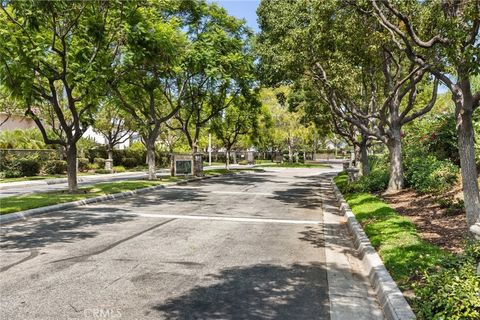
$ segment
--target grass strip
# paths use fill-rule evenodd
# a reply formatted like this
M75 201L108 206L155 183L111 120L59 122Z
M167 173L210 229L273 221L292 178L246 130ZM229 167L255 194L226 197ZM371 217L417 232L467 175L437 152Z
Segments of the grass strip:
M257 167L268 167L289 168L331 168L331 166L323 164L319 164L301 163L281 163L275 164L277 163L262 163L260 164L256 164Z
M154 181L140 180L134 180L105 183L100 183L90 186L79 188L78 193L69 193L65 190L48 192L36 193L0 198L0 215L11 213L62 203L75 201L103 195L117 193L144 188L175 181L182 180L178 177L169 177Z
M378 252L390 274L402 290L406 290L411 289L414 282L419 279L423 272L434 266L438 265L442 261L450 254L442 249L427 242L421 238L412 222L399 214L376 196L366 193L346 194L346 200L360 224L362 225L372 244ZM341 190L348 180L346 174L341 174L333 179Z

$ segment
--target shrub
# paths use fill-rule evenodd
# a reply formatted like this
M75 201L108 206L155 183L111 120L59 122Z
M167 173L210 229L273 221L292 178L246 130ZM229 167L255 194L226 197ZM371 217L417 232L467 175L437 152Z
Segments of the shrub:
M34 176L39 174L41 167L41 163L38 156L31 156L24 158L19 158L15 156L11 155L3 155L1 160L1 166L0 164L1 171L4 171L4 177L9 178L29 176Z
M360 177L357 181L345 185L341 191L347 193L357 193L366 192L371 193L384 191L388 186L389 177L388 170L384 168L380 168L371 171L369 175Z
M480 297L479 293L480 281L480 277L476 272L477 263L480 261L480 241L466 246L464 254L450 257L444 260L438 268L425 272L421 282L415 289L416 298L415 303L418 319L480 319Z
M20 159L16 161L16 167L17 167L20 174L20 176L35 176L39 174L41 166L40 161L37 159L31 158L33 159Z
M241 160L237 162L239 165L247 165L248 163L248 161L246 160Z
M94 162L98 167L99 168L104 168L105 164L105 159L103 158L94 158L93 164Z
M88 166L90 163L88 158L78 158L78 167L79 171L84 172L88 170L89 169Z
M368 157L369 161L370 170L373 171L380 169L381 170L387 170L389 166L389 158L387 153L379 155L371 155Z
M446 214L449 215L456 215L464 212L465 208L464 202L461 198L456 200L452 198L442 198L437 201L441 208L445 208L446 210Z
M139 165L136 159L134 158L126 157L128 158L122 158L121 164L127 168L132 168L137 166L138 165Z
M90 170L94 170L99 169L98 165L94 163L89 163L86 165L86 169L90 171Z
M48 174L62 174L66 172L67 168L67 162L63 160L48 160L50 161L46 161L44 167L44 171Z
M447 160L438 160L435 156L423 154L409 156L405 158L405 180L407 184L422 193L433 193L437 194L449 190L457 180L459 168L449 161Z
M14 178L21 177L20 171L12 169L7 169L2 172L4 178Z
M114 172L117 173L121 173L126 171L125 167L123 166L114 166L113 169Z
M96 172L94 173L101 174L108 174L112 172L110 170L102 169L98 169L94 171Z

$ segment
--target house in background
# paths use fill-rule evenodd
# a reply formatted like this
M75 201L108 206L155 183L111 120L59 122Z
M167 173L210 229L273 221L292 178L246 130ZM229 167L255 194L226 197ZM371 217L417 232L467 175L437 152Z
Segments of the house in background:
M36 124L31 118L20 115L0 113L0 131L7 131L19 129L22 130L33 128L37 128ZM100 144L105 144L106 142L105 138L101 135L93 131L93 130L90 126L84 134L83 137L92 139L96 142ZM139 137L134 135L131 139L127 139L124 143L117 145L116 148L121 149L127 148L133 141L139 140Z
M19 129L27 129L36 127L36 125L33 120L27 117L20 115L12 115L4 113L0 113L0 131L3 131Z

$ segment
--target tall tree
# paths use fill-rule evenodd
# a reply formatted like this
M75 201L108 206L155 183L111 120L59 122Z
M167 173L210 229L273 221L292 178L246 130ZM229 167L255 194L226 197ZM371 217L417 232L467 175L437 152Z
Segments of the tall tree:
M0 9L0 76L3 83L13 92L24 100L26 105L25 114L34 120L41 132L46 144L57 144L66 148L67 158L68 187L71 192L77 190L77 178L76 165L77 151L76 144L92 121L92 116L97 106L97 99L104 94L105 75L114 57L116 39L123 19L130 6L129 2L119 1L12 1L1 1ZM40 108L35 107L39 104L47 106L58 124L60 131L48 131L43 121L43 115L39 113Z
M98 113L96 115L93 130L103 136L105 140L107 149L108 159L113 161L113 151L116 146L127 141L133 135L131 120L129 115L110 101L105 102Z
M156 179L156 173L155 144L161 132L162 125L178 113L182 105L188 79L182 72L185 54L187 47L187 40L177 19L165 15L165 9L160 3L154 2L147 7L140 8L125 22L125 39L123 44L120 48L114 71L110 83L110 87L119 105L131 118L136 130L140 133L143 143L147 150L148 178L152 180Z
M254 80L254 73L253 57L249 50L249 39L251 32L245 27L244 22L228 15L226 11L215 4L208 4L203 1L190 3L188 19L185 19L188 40L190 44L185 61L183 65L182 73L187 82L185 95L182 100L183 106L179 113L175 115L176 123L169 128L182 131L185 135L190 146L192 154L198 153L200 134L203 128L207 126L213 118L217 116L240 96L248 97ZM194 156L194 175L202 174Z
M419 86L425 79L426 69L411 63L401 51L397 50L385 34L375 19L362 15L348 7L340 0L305 2L293 2L288 5L274 1L264 1L259 9L261 31L256 47L261 56L261 68L267 82L275 83L309 78L331 107L331 112L345 121L358 127L365 134L381 141L388 146L390 154L390 173L389 190L397 190L403 188L401 129L403 125L430 111L436 98L437 83L434 82L431 100L420 108L415 104Z
M233 104L226 109L217 117L213 119L211 127L216 136L221 142L226 151L226 168L229 169L230 159L230 153L232 149L239 141L242 136L250 134L254 131L257 126L257 122L260 109L260 104L257 99L253 98L247 100L245 97L239 97Z
M472 77L480 73L480 65L479 61L480 51L480 1L410 1L394 3L388 0L374 0L367 2L367 9L369 14L373 13L390 35L399 48L405 52L410 60L426 70L442 81L452 94L452 99L455 105L455 114L456 118L463 189L468 226L480 220L480 196L477 178L478 174L475 163L475 146L474 129L472 119L474 112L480 105L480 91L475 91L472 85Z

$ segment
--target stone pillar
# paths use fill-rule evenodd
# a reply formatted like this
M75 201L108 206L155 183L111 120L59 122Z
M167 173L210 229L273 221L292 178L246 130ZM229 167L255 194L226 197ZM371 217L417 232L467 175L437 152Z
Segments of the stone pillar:
M248 151L247 154L247 163L250 165L254 165L255 163L254 153L252 151Z
M195 167L193 170L195 176L200 177L204 176L203 175L203 161L202 154L200 153L196 153L192 156L195 158L193 162Z
M105 159L105 170L107 170L111 172L113 172L113 159Z

